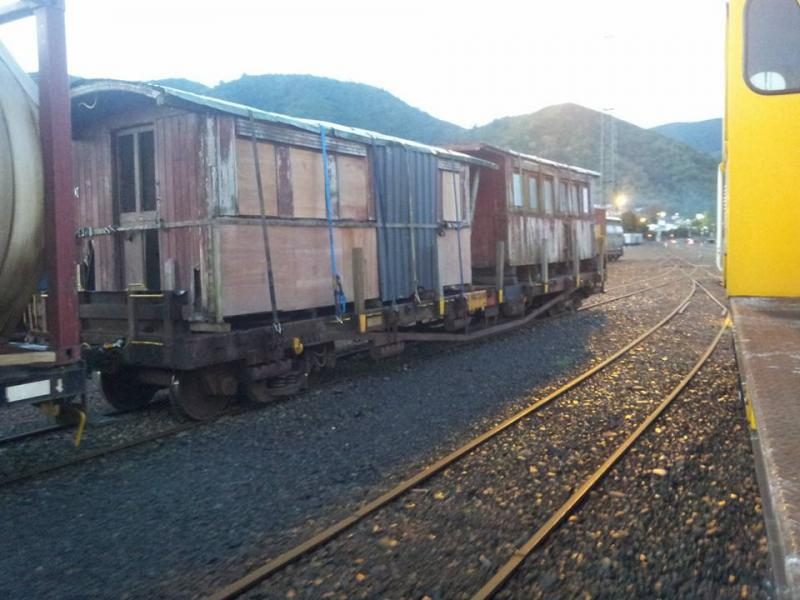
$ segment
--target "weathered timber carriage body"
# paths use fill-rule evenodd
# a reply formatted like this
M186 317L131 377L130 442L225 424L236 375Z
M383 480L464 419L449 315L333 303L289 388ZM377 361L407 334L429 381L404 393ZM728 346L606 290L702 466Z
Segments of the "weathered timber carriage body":
M288 117L156 85L103 80L80 83L72 92L75 177L82 251L80 310L83 342L88 345L91 366L100 370L105 395L115 407L132 408L146 403L157 389L167 387L177 408L194 418L209 418L219 413L240 390L257 402L296 391L312 369L334 366L338 345L364 342L377 358L400 351L405 341L460 341L502 331L545 312L577 291L588 294L602 278L588 205L595 173L483 145L457 150L437 148L340 125ZM500 317L517 319L516 323L500 323Z
M116 406L141 404L142 389L170 386L178 406L195 418L217 413L241 385L254 400L298 388L310 366L334 362L334 341L381 332L379 354L392 344L388 332L423 323L442 322L452 331L487 304L487 291L474 291L471 279L470 222L479 167L492 168L491 163L455 152L331 124L287 117L155 85L112 81L91 81L73 88L75 179L83 253L81 314L84 342L98 349L94 361L102 368L104 392Z
M499 169L484 169L479 182L472 226L472 253L473 281L477 284L493 283L504 290L503 311L507 316L519 314L538 297L572 288L591 290L603 281L603 259L596 236L595 215L592 200L600 173L481 143L455 146L457 150L496 164Z

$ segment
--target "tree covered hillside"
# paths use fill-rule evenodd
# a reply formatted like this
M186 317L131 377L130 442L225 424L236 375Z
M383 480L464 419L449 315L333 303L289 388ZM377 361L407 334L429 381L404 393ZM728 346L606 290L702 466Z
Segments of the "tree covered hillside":
M717 159L721 158L722 136L722 119L718 118L695 122L679 122L662 125L652 128L652 130L664 135L685 143L699 151L707 153Z
M617 136L616 193L625 193L637 207L651 207L690 214L712 209L716 187L716 164L713 158L680 142L615 118ZM470 131L469 137L594 170L600 170L601 113L578 105L566 104L549 107L528 115L502 118Z
M387 91L368 85L305 75L262 75L258 76L244 76L237 80L221 84L210 91L213 96L271 111L301 117L329 121L376 131L427 143L431 143L459 137L464 130L459 126L436 118L416 108L412 107Z

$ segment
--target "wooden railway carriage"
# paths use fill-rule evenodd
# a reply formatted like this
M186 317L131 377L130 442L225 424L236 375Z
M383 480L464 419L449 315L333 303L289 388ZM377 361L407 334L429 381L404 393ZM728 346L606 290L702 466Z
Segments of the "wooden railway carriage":
M471 145L458 145L455 149L498 165L499 169L485 171L480 179L473 220L472 241L473 278L476 283L488 283L502 273L501 281L504 292L503 308L506 315L520 314L536 297L574 287L590 289L602 282L603 259L595 234L595 216L592 200L599 173L482 143Z
M470 228L477 166L492 167L491 163L462 154L338 125L288 117L156 85L103 80L83 83L73 89L75 175L83 253L81 312L84 342L105 349L94 356L103 371L104 391L114 405L126 407L150 400L138 390L170 385L175 402L191 416L202 418L218 413L241 384L255 400L300 386L311 362L318 365L332 362L334 341L439 319L454 329L470 311L485 307L486 292L471 291Z

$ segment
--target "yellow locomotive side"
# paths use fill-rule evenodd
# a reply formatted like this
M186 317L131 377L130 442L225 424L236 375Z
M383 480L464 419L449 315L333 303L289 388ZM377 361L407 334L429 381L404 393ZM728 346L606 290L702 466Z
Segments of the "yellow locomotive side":
M728 292L730 296L800 296L800 26L800 2L796 0L730 0L728 7L726 108L725 113L723 159L726 187L725 237L726 241L725 275Z

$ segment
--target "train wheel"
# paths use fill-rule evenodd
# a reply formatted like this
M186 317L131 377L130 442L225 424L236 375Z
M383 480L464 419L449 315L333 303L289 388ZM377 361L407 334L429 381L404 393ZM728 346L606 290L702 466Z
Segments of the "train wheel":
M214 377L214 373L201 370L181 372L170 389L170 403L175 411L193 420L202 421L210 421L221 415L227 408L231 399L230 395L214 392L208 378Z
M158 387L138 382L134 369L121 369L113 373L101 373L101 387L106 401L114 408L119 411L129 411L141 408L149 404Z
M266 380L248 382L244 387L245 394L248 400L256 404L266 404L276 399L271 394L267 380Z

